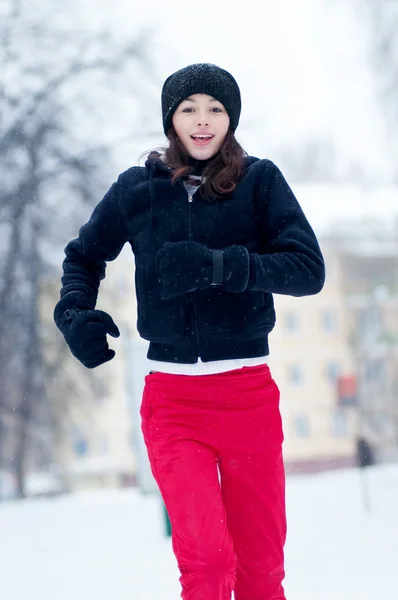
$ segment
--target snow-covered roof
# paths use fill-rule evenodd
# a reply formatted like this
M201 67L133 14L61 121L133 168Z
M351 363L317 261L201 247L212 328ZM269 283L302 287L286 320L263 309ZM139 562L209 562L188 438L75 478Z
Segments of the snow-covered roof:
M364 224L370 223L373 229L379 224L382 230L389 231L398 226L398 187L390 187L366 190L354 185L328 184L310 184L292 183L291 187L312 226L319 235L332 232L335 227L341 228L353 226L360 221Z

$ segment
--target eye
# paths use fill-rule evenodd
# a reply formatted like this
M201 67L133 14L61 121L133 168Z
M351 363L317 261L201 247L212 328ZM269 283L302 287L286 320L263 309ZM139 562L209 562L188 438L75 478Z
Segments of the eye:
M217 113L223 112L221 108L217 107L215 107L211 110L214 112L218 112Z
M193 111L193 108L189 107L187 107L183 109L182 112L187 113L189 113Z

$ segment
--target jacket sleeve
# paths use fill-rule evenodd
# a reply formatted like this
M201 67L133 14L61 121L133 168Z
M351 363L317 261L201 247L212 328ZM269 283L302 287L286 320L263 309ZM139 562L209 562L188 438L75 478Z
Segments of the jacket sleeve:
M261 219L261 229L266 239L264 241L267 252L263 254L250 253L250 263L248 289L286 295L299 296L311 295L319 293L323 287L325 278L325 266L321 250L314 232L306 218L300 205L278 167L272 161L267 161L263 175L263 179L258 191L257 204Z
M325 277L325 269L323 257L316 237L297 200L281 172L272 161L266 161L261 181L255 199L262 238L262 253L249 253L244 246L233 246L223 249L224 257L224 268L227 268L230 291L241 292L246 289L284 295L301 296L317 294L323 288Z
M55 308L54 317L56 324L60 327L63 321L62 317L66 310L73 308L93 309L96 304L100 281L105 278L106 262L114 260L118 256L129 237L121 208L121 198L124 193L120 176L97 205L87 223L80 228L78 237L69 242L65 249L65 257L63 264L62 287L60 293L60 300Z

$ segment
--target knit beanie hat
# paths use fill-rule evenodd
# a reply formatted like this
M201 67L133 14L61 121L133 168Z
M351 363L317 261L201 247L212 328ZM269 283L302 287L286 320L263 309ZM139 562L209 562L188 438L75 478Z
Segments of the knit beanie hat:
M238 126L241 109L241 97L239 88L237 82L230 73L219 67L213 64L205 63L199 63L190 65L176 72L168 77L163 86L161 98L164 131L166 135L172 124L172 119L175 111L180 103L191 95L199 93L207 94L215 98L222 103L227 111L230 118L230 126L234 132Z

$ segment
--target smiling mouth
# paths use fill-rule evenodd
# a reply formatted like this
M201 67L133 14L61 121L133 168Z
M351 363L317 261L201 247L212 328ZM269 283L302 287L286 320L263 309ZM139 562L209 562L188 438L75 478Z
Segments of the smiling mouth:
M190 137L193 140L196 145L203 146L209 144L214 137L213 135L194 135Z

